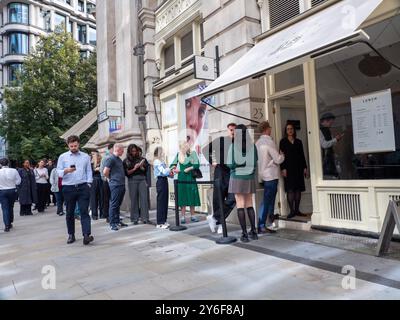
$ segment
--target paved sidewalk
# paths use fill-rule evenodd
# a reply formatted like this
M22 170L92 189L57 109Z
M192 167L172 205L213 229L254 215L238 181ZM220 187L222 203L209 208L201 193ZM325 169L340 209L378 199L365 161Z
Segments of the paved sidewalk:
M211 235L206 222L188 224L188 230L179 233L158 229L150 225L131 226L113 233L103 220L93 221L93 232L95 239L93 245L83 246L79 233L80 227L77 223L77 243L66 245L65 217L58 217L53 206L47 213L28 217L20 217L16 215L15 228L9 233L0 232L0 299L225 299L400 299L400 264L396 260L376 258L372 256L306 242L285 239L277 236L265 236L248 244L221 246L212 241L217 235ZM344 290L342 284L344 275L340 273L344 264L356 267L356 290ZM42 268L47 265L54 266L56 271L56 290L44 290L41 284L43 279ZM236 226L230 226L233 235L239 232Z

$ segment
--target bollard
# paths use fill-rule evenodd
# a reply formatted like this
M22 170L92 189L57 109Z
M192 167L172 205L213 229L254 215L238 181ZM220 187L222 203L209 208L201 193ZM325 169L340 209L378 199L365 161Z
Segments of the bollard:
M182 231L187 229L187 227L183 226L180 225L179 209L178 202L178 180L174 180L174 184L175 202L175 215L176 221L175 226L172 226L168 229L171 231L177 232L178 231Z
M217 245L218 244L229 244L233 243L237 241L236 237L228 236L227 230L226 221L224 210L224 206L221 189L220 186L221 186L220 179L218 179L214 181L214 188L217 188L218 200L220 205L221 215L221 220L223 231L223 237L220 238L216 240Z

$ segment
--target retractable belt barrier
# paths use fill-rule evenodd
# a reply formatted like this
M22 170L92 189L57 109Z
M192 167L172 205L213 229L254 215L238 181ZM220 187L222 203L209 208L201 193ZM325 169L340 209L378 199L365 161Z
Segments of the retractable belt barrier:
M174 180L175 205L175 219L176 225L169 228L170 231L182 231L187 229L187 227L180 225L179 213L178 198L179 197L178 190L178 184L185 184L208 185L213 185L213 187L217 189L218 199L220 206L220 210L222 211L221 216L221 222L223 230L223 237L216 240L216 244L229 244L233 243L237 241L236 237L228 236L226 222L225 214L223 212L223 201L221 189L221 183L219 179L211 181L184 181Z

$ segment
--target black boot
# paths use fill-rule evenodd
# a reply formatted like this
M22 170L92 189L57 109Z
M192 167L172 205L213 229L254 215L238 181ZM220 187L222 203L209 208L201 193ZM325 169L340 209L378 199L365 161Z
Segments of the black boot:
M241 240L243 242L249 242L249 241L246 224L245 209L243 208L239 208L241 209L237 209L239 221L242 229L242 233Z
M250 238L253 240L258 240L258 237L256 229L255 220L255 212L253 207L249 207L248 209L247 207L247 212L251 225Z

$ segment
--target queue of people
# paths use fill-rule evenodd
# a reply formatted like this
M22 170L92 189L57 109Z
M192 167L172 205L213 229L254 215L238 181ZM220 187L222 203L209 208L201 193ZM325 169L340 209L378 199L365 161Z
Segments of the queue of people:
M128 146L125 159L121 159L125 151L123 144L110 144L104 158L96 151L90 156L80 150L80 141L78 136L72 136L67 139L68 151L60 156L56 163L47 166L44 160L39 161L37 168L32 168L29 161L25 161L22 168L15 172L7 167L8 163L6 159L2 160L0 174L0 200L2 205L4 224L8 231L12 228L13 212L10 199L18 193L21 206L21 215L32 215L32 205L36 204L37 212L43 212L48 204L51 191L56 201L58 215L66 215L68 244L75 243L75 228L76 212L78 210L82 227L83 242L86 246L94 240L91 230L91 220L105 219L113 232L128 226L121 220L120 209L127 190L130 202L130 218L133 225L150 223L149 216L149 178L151 163L143 157L141 148L134 144ZM301 194L305 189L304 179L309 176L302 143L296 136L295 126L289 122L285 128L285 135L278 147L271 136L272 128L268 122L262 122L259 126L261 136L255 144L246 125L227 124L227 134L216 139L202 150L214 170L214 180L219 183L214 186L213 197L213 215L206 217L212 232L222 233L222 219L226 219L236 205L239 223L242 229L241 242L257 240L259 234L276 232L274 211L279 179L283 177L285 188L290 209L289 219L301 214L300 209ZM160 146L154 151L153 172L156 180L157 202L157 228L169 229L167 220L169 191L168 186L168 178L175 178L179 181L175 197L181 213L180 223L199 222L195 214L195 208L201 205L198 187L196 181L199 177L200 165L199 156L188 141L180 143L179 150L170 165L166 164L164 150ZM255 176L258 168L258 181L263 184L264 192L263 203L257 219L253 203L253 196L256 191ZM250 230L246 224L247 217L250 223ZM186 213L189 206L190 218Z

